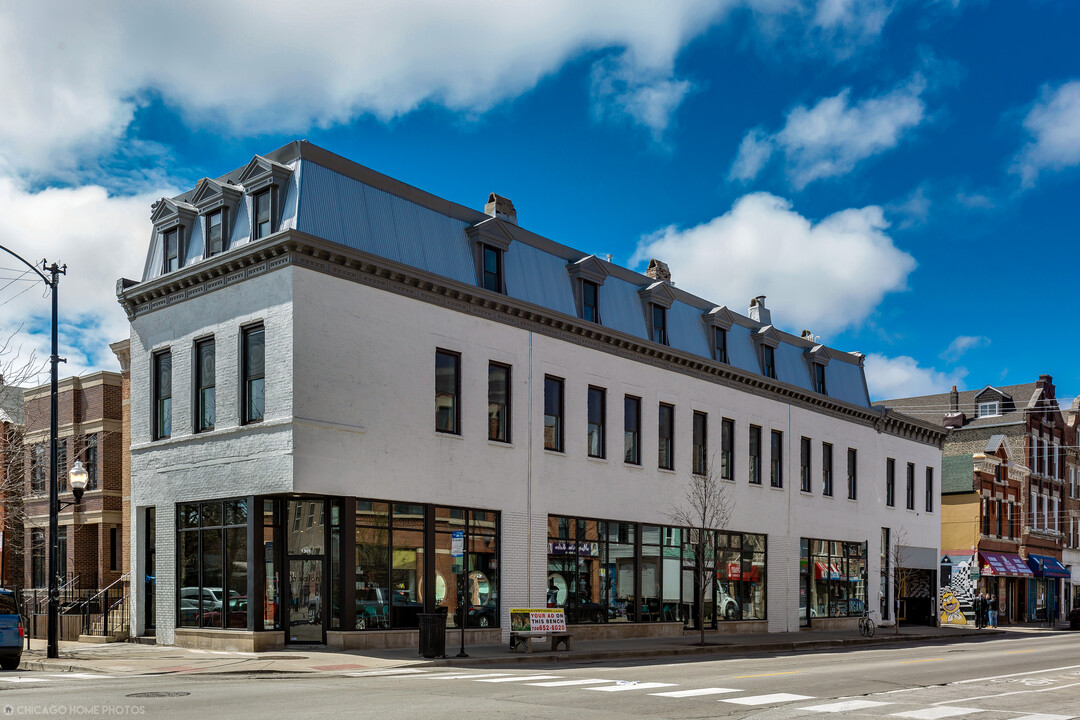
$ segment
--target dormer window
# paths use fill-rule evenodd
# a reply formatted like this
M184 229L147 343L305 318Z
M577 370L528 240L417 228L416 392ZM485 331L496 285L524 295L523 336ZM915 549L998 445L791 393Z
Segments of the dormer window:
M813 371L813 386L814 392L824 395L827 395L825 370L825 365L818 363L813 363L812 367Z
M495 247L487 244L481 244L482 264L482 288L499 293L503 293L502 251Z
M223 210L219 210L210 214L206 218L206 253L208 257L222 252L224 248L223 239Z
M977 417L983 417L1000 416L1000 401L993 401L991 402L981 402L978 404Z
M167 273L175 271L180 268L179 241L179 229L173 229L164 233L164 263L163 272Z
M734 316L723 306L714 308L702 314L702 319L704 323L708 339L711 345L711 356L715 361L723 363L730 363L728 348L728 332L734 324Z
M254 228L253 239L256 240L269 236L272 232L271 194L269 190L264 190L254 196L253 201Z
M600 323L600 316L598 304L599 287L596 283L583 279L581 282L582 306L582 318L587 321L595 323Z
M713 351L714 359L719 362L725 363L729 363L727 347L727 330L720 327L713 327L713 336L714 346Z
M773 379L777 379L775 363L775 349L768 345L762 345L762 369L764 376Z
M651 313L651 327L650 329L652 341L664 345L669 345L668 338L666 318L666 308L658 304L650 303Z

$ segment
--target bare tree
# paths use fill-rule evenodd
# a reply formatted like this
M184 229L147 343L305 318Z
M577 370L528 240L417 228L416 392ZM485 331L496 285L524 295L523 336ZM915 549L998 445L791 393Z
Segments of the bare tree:
M900 592L908 590L907 585L918 575L918 570L908 567L909 555L907 543L908 539L908 533L904 527L900 526L894 533L892 544L889 549L889 559L892 566L892 573L894 581L893 598L895 617L895 634L899 635L900 621Z
M711 459L699 472L689 470L684 499L670 511L670 516L675 524L682 526L686 535L686 542L693 552L697 611L696 623L700 632L700 644L705 645L704 610L706 592L712 585L715 570L716 532L727 527L734 511L734 503L729 494L729 483L719 478L716 463Z

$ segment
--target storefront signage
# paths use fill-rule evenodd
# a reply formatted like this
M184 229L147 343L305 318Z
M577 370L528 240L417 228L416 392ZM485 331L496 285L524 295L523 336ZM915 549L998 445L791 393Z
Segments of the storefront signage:
M565 615L563 609L557 608L530 609L510 608L510 615L511 631L518 633L537 633L566 632Z
M981 562L982 574L988 576L1032 577L1032 572L1020 557L1016 554L979 551Z
M599 546L598 542L582 541L558 540L558 541L549 542L549 555L575 555L594 557L599 556Z

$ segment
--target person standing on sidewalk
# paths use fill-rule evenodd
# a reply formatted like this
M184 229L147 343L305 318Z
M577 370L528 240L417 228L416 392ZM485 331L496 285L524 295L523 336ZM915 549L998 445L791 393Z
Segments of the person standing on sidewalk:
M987 602L989 619L989 627L993 628L997 628L998 624L998 607L999 605L997 596L995 595L989 597Z
M976 593L973 601L974 613L975 629L981 629L983 622L983 599L981 593Z

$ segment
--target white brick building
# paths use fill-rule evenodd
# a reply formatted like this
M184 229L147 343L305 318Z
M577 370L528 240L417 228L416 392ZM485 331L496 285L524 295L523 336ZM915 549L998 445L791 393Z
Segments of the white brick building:
M131 319L133 577L145 578L135 594L135 631L157 633L158 642L230 648L270 648L297 641L351 647L415 643L416 613L447 607L451 624L461 623L451 551L453 530L464 532L468 618L474 642L506 637L509 607L562 606L583 635L677 634L693 619L693 575L671 515L694 471L713 466L736 510L721 539L706 620L722 629L790 630L851 624L866 602L893 615L889 601L880 601L883 535L913 539L905 556L929 571L937 566L941 428L870 406L859 354L843 353L772 328L763 298L744 316L684 292L664 280L662 263L649 278L543 238L518 227L512 204L492 195L485 214L443 200L299 141L157 205L144 278L119 282L118 294ZM892 507L886 502L886 459L915 466L917 487L905 495L901 471Z

